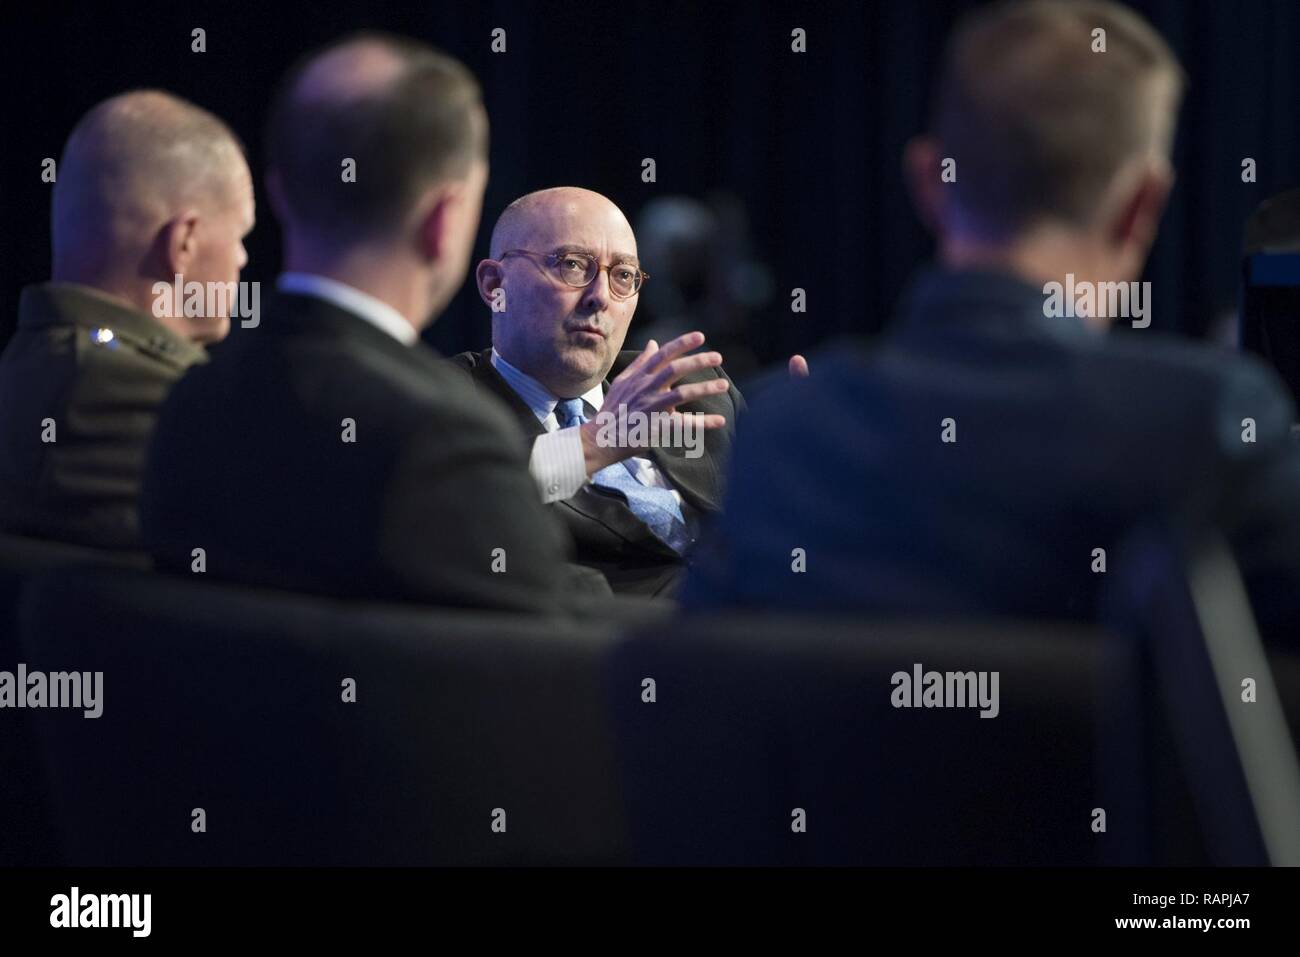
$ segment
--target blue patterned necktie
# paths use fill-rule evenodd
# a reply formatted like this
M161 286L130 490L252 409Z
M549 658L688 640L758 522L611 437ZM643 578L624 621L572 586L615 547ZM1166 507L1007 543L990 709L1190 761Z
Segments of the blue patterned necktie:
M679 503L671 490L642 484L634 474L635 464L631 458L599 470L591 479L593 484L616 491L622 495L631 511L661 540L681 555L692 541ZM588 421L581 398L559 400L555 410L560 429L582 424Z

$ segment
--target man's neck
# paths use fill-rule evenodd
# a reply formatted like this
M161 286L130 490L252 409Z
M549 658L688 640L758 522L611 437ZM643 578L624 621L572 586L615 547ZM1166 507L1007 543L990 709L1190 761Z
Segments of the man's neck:
M395 309L418 333L430 320L427 288L422 279L381 256L367 251L331 256L309 255L303 252L291 250L286 252L283 271L287 273L301 273L324 277L349 286L371 296Z
M1080 278L1096 279L1093 256L1075 236L1068 231L1048 226L1036 229L1005 241L995 242L949 237L941 244L939 259L942 264L951 269L978 269L1008 273L1032 285L1040 286L1050 282L1062 282L1068 273Z
M493 352L515 370L528 376L554 396L561 399L584 396L598 385L603 384L604 376L594 380L582 382L556 381L539 377L536 372L528 368L526 363L517 362L508 352L502 350L494 341Z
M73 284L85 287L130 309L152 315L152 305L155 298L152 288L152 283L147 284L125 281L115 277L78 270L57 265L52 271L51 278L52 282Z

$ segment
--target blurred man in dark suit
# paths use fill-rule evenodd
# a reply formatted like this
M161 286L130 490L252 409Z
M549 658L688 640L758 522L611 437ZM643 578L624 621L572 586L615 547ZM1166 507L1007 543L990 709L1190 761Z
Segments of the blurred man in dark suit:
M957 31L949 48L930 135L910 144L905 159L920 213L937 234L940 266L921 275L902 306L900 318L878 348L847 348L821 358L809 380L778 384L759 400L741 428L720 535L687 584L683 602L697 608L735 606L836 611L1089 617L1105 567L1105 555L1134 525L1151 520L1214 524L1229 534L1264 619L1284 621L1286 595L1300 590L1300 463L1288 433L1295 412L1273 373L1257 362L1154 336L1136 307L1142 287L1127 287L1141 271L1173 180L1169 157L1182 81L1173 53L1147 23L1117 3L1044 1L983 7ZM1070 298L1079 315L1061 314L1061 291L1102 281L1124 283L1135 332L1105 336L1104 288Z
M273 105L268 125L268 194L285 231L284 273L257 329L240 329L210 363L182 379L160 416L141 501L145 535L164 565L234 580L337 595L528 611L554 608L564 584L567 538L535 498L517 425L496 402L484 402L457 372L419 341L419 332L442 310L465 277L487 177L487 121L477 82L460 63L412 40L367 34L332 45L291 71Z
M149 433L167 391L188 367L205 359L204 345L223 339L230 326L229 312L187 311L172 284L232 287L247 259L242 240L255 222L252 180L239 143L223 121L192 104L161 91L138 91L113 97L90 110L75 126L57 166L52 209L52 282L23 289L16 334L0 358L0 526L11 532L109 549L138 549L137 495Z
M492 349L455 356L477 384L509 405L531 441L530 468L542 497L564 521L576 541L578 561L601 572L616 592L665 597L672 592L703 519L717 510L724 459L743 399L720 368L722 357L716 351L687 355L705 341L701 332L687 333L660 347L652 341L643 352L621 350L644 277L638 261L635 236L623 213L608 198L583 188L563 187L531 193L508 206L493 229L490 256L476 267L479 292L492 310ZM602 432L601 421L612 422L622 408L629 420L657 413L688 428L655 444L649 431Z

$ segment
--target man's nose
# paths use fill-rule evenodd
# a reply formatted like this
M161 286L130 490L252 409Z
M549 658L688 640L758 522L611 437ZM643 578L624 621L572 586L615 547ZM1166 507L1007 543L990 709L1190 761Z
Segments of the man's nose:
M581 302L585 312L598 313L603 311L608 307L610 299L607 270L599 270L594 279L585 287Z

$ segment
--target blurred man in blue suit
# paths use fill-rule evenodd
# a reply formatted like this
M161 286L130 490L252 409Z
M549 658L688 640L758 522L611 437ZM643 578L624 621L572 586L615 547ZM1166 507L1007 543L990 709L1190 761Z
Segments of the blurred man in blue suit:
M1034 1L983 8L962 24L951 41L928 135L909 143L904 163L919 213L937 237L939 265L917 278L889 335L874 347L851 345L815 360L811 379L776 383L761 396L740 428L723 520L683 591L686 606L1090 618L1109 552L1135 525L1162 520L1184 528L1210 524L1229 535L1261 615L1275 626L1286 621L1288 596L1300 593L1300 463L1289 433L1295 411L1274 373L1254 361L1159 337L1150 328L1150 286L1137 283L1173 181L1170 153L1183 79L1176 59L1162 39L1136 14L1111 2ZM1131 334L1105 334L1116 320L1136 327Z

